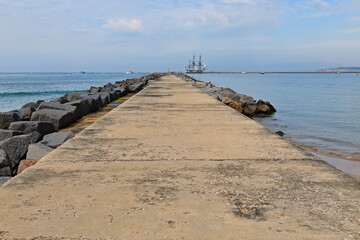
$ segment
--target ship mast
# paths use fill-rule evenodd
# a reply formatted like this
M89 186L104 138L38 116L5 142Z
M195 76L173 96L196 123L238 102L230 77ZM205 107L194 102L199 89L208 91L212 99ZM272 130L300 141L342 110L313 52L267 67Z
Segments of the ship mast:
M200 53L199 57L199 61L198 66L199 66L199 70L201 70L202 66L202 58Z

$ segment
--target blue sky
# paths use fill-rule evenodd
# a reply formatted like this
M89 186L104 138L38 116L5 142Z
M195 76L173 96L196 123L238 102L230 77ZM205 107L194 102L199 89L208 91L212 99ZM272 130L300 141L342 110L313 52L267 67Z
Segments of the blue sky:
M227 71L303 71L329 67L348 66L360 66L360 0L206 0L202 1L184 0L136 0L132 1L112 0L0 0L0 72L34 71L128 71L160 71L173 70L182 71L193 52L202 53L210 70Z

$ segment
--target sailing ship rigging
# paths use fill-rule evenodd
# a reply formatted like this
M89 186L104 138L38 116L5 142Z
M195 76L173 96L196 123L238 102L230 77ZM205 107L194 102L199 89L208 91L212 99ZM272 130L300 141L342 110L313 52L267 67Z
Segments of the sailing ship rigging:
M195 54L193 54L193 59L188 61L190 62L186 68L186 73L203 73L206 69L207 68L206 64L202 61L202 57L200 53L199 58L199 59L197 62L195 59Z

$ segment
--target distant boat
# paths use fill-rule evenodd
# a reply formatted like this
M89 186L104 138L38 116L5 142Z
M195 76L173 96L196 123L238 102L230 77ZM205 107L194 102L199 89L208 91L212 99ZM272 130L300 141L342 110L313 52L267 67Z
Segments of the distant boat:
M246 74L248 72L241 72L242 74Z
M357 73L352 74L356 76L359 74Z
M265 72L260 72L260 74L265 74Z
M135 72L131 71L128 71L124 73L128 74L133 74Z
M207 67L205 63L202 60L201 54L200 53L199 60L200 61L196 61L195 58L195 53L193 56L193 61L189 60L189 63L187 67L186 68L186 73L204 73Z
M86 72L84 71L80 71L80 74L86 74Z

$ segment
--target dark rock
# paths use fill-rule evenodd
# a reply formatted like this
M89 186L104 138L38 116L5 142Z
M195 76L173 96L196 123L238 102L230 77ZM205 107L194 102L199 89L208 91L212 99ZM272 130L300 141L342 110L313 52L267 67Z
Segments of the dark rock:
M86 100L87 100L89 106L89 110L90 112L94 112L101 108L102 104L102 100L99 94L93 94L86 96Z
M32 102L30 102L22 106L22 108L32 108L37 109L37 108L39 104Z
M75 106L73 106L65 104L55 103L48 102L44 102L39 105L38 110L45 109L51 109L62 110L67 111L73 114L74 116L74 121L80 118L80 114Z
M100 87L96 87L92 86L92 88L91 86L89 92L92 93L96 93L100 92L102 88Z
M20 121L22 120L21 116L16 112L0 112L0 128L3 129L8 129L9 125L10 127L11 122Z
M81 99L83 100L76 100L66 103L65 104L65 105L69 105L74 106L77 108L77 112L79 115L78 117L80 118L90 113L90 108L87 100L85 99Z
M117 99L121 97L122 96L118 93L120 92L114 91L112 91L111 93L110 91L111 99L112 97L111 101L117 100Z
M4 185L7 181L11 179L13 177L0 177L0 186Z
M69 112L73 115L73 121L77 121L76 120L81 118L82 116L79 108L76 107L68 104L64 104L47 102L44 102L39 105L38 110L45 109L50 109L63 110Z
M11 123L9 129L25 133L26 134L36 131L38 132L43 136L50 133L54 132L54 126L51 122L37 121L17 121L19 122L15 122Z
M257 107L256 104L252 103L254 104L245 103L244 105L243 114L251 118L255 115Z
M134 84L128 85L129 92L132 93L136 93L142 90L144 85L144 83L136 83L138 84Z
M69 101L64 97L66 96L62 96L60 97L59 97L50 101L50 102L63 104Z
M50 152L54 150L55 149L41 143L36 143L34 144L30 144L28 148L27 154L26 155L26 159L37 160L39 160Z
M99 93L102 103L101 102L103 108L105 106L110 102L110 98L111 98L109 93L101 92Z
M36 164L37 162L36 160L24 159L25 160L21 160L18 167L17 174L17 175L21 174L24 170Z
M118 87L113 90L117 92L121 95L119 96L122 97L126 95L128 91L128 87L124 86L126 87Z
M62 97L68 102L71 102L72 101L85 99L89 94L90 93L82 92L71 92L67 94Z
M11 165L13 169L17 166L19 162L25 155L28 149L29 144L37 142L41 139L41 134L37 132L32 132L31 134L25 135L15 136L9 139L0 142L0 149L4 150L7 154L11 162Z
M35 111L36 111L36 109L31 107L25 107L27 108L23 108L19 109L19 114L22 120L30 120L31 118L32 113Z
M260 99L256 104L257 108L256 110L256 114L268 114L270 113L270 109L268 105L266 104L265 103L265 102Z
M110 83L107 84L103 86L106 88L115 89L116 87L116 86Z
M253 97L240 94L238 94L239 96L239 101L241 101L251 104L255 103L255 99L254 101Z
M281 131L274 132L280 136L284 136L284 133L282 131Z
M100 92L108 92L108 93L112 92L114 88L104 87L103 87Z
M12 165L10 160L8 156L4 150L0 149L0 177L9 176L13 176Z
M37 107L42 103L46 101L42 100L38 100L36 103Z
M31 120L34 121L44 121L52 123L54 127L54 131L65 127L69 125L73 122L74 118L74 115L70 112L62 110L52 109L42 109L33 113L32 116Z
M68 140L74 137L74 136L73 132L58 132L54 133L46 135L40 143L43 144L47 145L49 147L56 148Z
M268 105L269 109L270 107L270 113L275 113L277 111L273 105L268 101L266 101L265 104Z
M23 132L17 131L12 130L0 129L0 142L7 139L12 137L15 136L24 134Z

